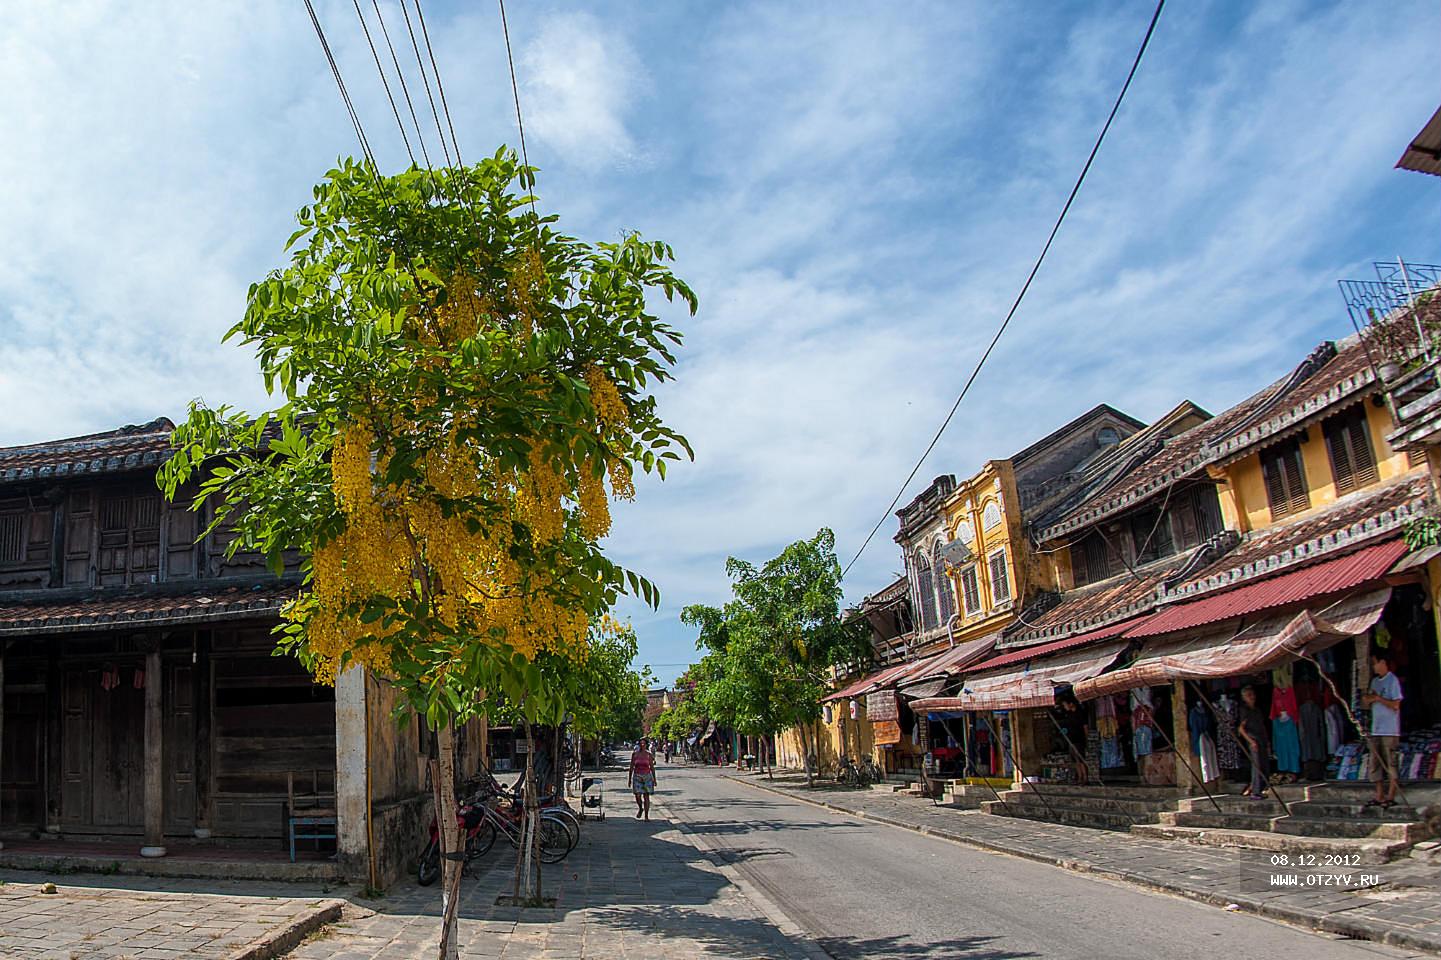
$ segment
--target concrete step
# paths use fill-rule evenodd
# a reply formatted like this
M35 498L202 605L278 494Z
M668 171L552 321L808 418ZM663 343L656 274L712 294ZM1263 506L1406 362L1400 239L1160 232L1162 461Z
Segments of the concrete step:
M1417 808L1398 803L1388 808L1367 807L1363 803L1348 803L1308 799L1289 804L1292 817L1368 820L1382 822L1401 823L1419 821L1421 816Z
M1092 794L1053 792L1048 786L1035 789L1033 785L1027 785L1030 789L1001 792L1001 798L1010 803L1022 802L1040 806L1061 804L1094 810L1098 812L1131 814L1137 818L1151 819L1155 813L1175 809L1175 800L1160 798L1141 799L1128 796L1100 796Z
M1158 816L1158 823L1165 825L1211 829L1263 831L1301 837L1393 840L1412 842L1427 838L1429 831L1420 823L1387 822L1370 819L1357 819L1287 816L1262 810L1250 812L1228 810L1220 813L1210 810L1164 812Z
M999 800L987 800L980 804L981 813L988 813L992 816L1011 817L1048 823L1064 823L1069 826L1080 826L1089 827L1093 830L1130 830L1137 822L1137 818L1124 813L1110 813L1053 801L1049 807L1009 800L1001 804Z
M887 781L880 783L870 784L869 789L876 792L891 794L907 791L911 785L907 783L902 783Z
M1160 823L1134 825L1130 832L1138 836L1159 839L1182 840L1215 847L1246 849L1289 854L1340 855L1355 855L1361 864L1381 864L1405 854L1412 844L1405 841L1370 839L1301 837L1267 831L1182 826Z
M1129 784L1104 785L1096 783L1084 785L1022 782L1014 788L1021 791L1044 793L1048 798L1053 796L1138 800L1172 803L1183 794L1178 788Z

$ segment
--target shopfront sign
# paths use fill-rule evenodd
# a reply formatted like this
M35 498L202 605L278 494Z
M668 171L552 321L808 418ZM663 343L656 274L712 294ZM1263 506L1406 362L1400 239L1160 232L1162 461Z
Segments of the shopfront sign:
M879 746L895 745L901 742L902 734L898 721L891 720L874 722L873 726L874 738L874 743Z
M895 690L886 690L870 693L866 698L867 718L873 722L880 721L895 721L899 720L898 705L898 697Z

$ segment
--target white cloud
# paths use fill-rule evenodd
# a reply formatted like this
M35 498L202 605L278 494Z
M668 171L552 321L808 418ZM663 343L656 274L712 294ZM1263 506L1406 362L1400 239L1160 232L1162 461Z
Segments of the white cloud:
M621 33L605 28L593 15L583 13L548 15L535 38L526 45L520 62L524 100L522 112L533 135L552 149L562 161L588 167L638 160L636 146L627 130L625 116L639 93L644 79L636 58Z

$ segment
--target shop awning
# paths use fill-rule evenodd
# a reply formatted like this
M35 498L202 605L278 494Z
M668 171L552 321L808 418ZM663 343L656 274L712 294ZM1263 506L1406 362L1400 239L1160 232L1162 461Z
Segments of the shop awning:
M1075 696L1083 700L1143 687L1167 684L1177 680L1222 678L1264 671L1295 657L1308 656L1368 629L1379 619L1392 591L1389 587L1362 592L1322 606L1268 616L1242 629L1207 633L1183 639L1149 641L1138 660L1126 668L1074 683Z
M1323 596L1340 594L1385 576L1408 549L1403 540L1392 540L1370 546L1338 558L1220 592L1197 600L1163 608L1126 633L1131 637L1158 636L1229 620L1266 610L1306 602Z
M1055 703L1056 685L1074 684L1100 674L1113 664L1129 643L1124 640L1111 640L1074 649L1068 649L1001 671L968 677L958 696L924 698L910 703L914 712L940 712L1002 710L1049 706Z
M992 652L1001 635L999 631L943 650L921 661L894 680L902 696L913 698L934 696L942 690L950 678L958 675L971 665L984 659Z
M875 672L823 698L823 702L827 702L858 697L886 686L918 664L914 660L902 664L894 665Z

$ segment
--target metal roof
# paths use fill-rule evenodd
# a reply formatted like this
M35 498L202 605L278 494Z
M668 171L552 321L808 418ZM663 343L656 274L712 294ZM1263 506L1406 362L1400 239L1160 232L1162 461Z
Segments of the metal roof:
M1350 554L1218 593L1190 602L1163 608L1126 632L1127 637L1143 637L1175 632L1306 601L1315 597L1340 592L1384 576L1408 550L1404 541L1397 539L1369 546Z
M1436 112L1409 145L1396 165L1398 168L1436 175L1441 175L1441 107Z
M1132 618L1095 630L1052 642L1012 650L999 656L974 664L966 673L971 674L1003 667L1016 663L1028 661L1103 640L1113 638L1127 632L1128 628L1140 623L1145 618Z

